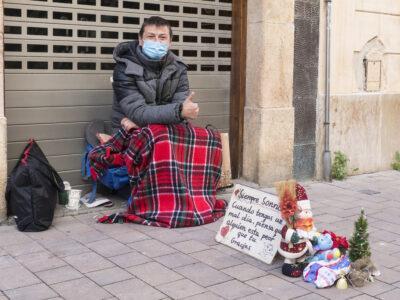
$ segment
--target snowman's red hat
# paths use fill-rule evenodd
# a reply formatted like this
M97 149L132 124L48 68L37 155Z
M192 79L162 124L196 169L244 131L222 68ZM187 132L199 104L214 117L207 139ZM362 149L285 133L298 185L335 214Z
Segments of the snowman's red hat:
M296 194L298 210L311 210L311 204L308 198L305 190L304 187L297 183L296 186Z

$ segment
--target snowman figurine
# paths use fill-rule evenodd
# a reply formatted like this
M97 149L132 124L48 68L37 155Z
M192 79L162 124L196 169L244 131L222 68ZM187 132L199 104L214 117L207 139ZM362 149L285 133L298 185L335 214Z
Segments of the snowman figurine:
M307 255L311 255L315 253L311 241L315 240L318 234L313 222L311 207L310 202L303 187L295 182L291 181L277 183L277 187L280 200L280 207L282 217L286 222L281 231L282 238L278 251L284 258L284 263L282 267L282 273L287 276L292 277L301 277L306 264L304 261Z

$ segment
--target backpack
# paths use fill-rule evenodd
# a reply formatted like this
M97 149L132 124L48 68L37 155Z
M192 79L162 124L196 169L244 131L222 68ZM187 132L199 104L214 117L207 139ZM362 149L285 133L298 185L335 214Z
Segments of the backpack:
M35 141L31 139L21 155L17 164L12 171L7 182L6 196L8 211L8 215L14 215L18 230L34 232L46 230L51 226L59 193L64 191L64 185L62 180L58 173L50 164L41 149Z
M127 169L124 165L123 167L109 168L103 176L98 179L100 183L109 189L113 192L120 192L121 195L126 196L125 190L129 183L129 177ZM86 146L85 152L83 155L81 163L81 171L82 179L86 181L91 181L89 153L95 147L88 143ZM92 189L89 196L88 201L89 204L93 203L96 199L97 188L98 182L93 180L92 185Z
M113 191L119 190L125 186L129 183L129 178L127 169L124 165L123 167L109 168L107 171L99 180L102 184L108 188ZM85 180L91 180L90 169L90 164L89 155L90 151L94 148L91 144L87 144L84 154L82 158L81 167L82 178Z
M87 181L91 180L89 155L90 151L100 144L100 143L97 137L97 133L105 133L110 134L112 130L103 120L93 120L86 126L85 131L86 148L82 158L81 165L81 173L83 180ZM127 169L124 165L123 167L109 168L103 176L99 180L100 183L112 191L115 192L127 187L129 183L129 177ZM93 203L96 199L97 186L97 182L95 180L92 184L92 190L89 195L88 204Z

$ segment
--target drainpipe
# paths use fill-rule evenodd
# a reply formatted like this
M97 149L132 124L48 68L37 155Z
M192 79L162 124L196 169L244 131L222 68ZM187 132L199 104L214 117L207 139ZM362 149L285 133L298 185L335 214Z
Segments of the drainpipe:
M332 0L325 0L326 4L326 47L325 64L326 68L325 77L325 109L324 130L325 134L324 139L323 167L323 176L325 181L331 181L331 155L330 148L329 144L330 140L329 136L330 132L330 55L331 33L331 22Z

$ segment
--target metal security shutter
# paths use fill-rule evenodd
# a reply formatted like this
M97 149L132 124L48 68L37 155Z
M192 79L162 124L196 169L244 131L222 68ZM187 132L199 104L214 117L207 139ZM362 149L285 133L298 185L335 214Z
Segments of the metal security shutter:
M191 89L195 91L201 110L198 125L212 124L223 131L229 131L229 100L231 37L231 0L144 1L88 0L5 0L4 4L5 42L5 89L6 115L8 119L8 169L12 169L28 138L33 137L38 141L50 161L65 179L76 185L81 185L80 174L80 165L81 155L84 148L83 130L88 121L96 118L110 120L112 96L112 89L110 79L114 65L112 58L113 48L119 41L137 39L139 28L144 19L152 15L161 15L172 22L174 34L173 49L190 67L189 77Z

